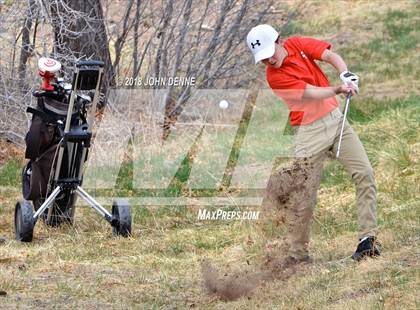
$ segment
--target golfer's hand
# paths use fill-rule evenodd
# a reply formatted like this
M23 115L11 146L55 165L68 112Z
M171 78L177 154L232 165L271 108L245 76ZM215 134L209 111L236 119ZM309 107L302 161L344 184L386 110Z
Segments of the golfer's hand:
M357 94L357 90L352 86L346 85L344 84L337 87L336 86L335 92L338 96L338 94L342 94L346 95L350 93L351 93L352 97L353 96Z
M345 85L352 86L356 91L357 94L359 90L358 84L359 86L359 77L355 74L349 71L344 71L340 74L340 78Z

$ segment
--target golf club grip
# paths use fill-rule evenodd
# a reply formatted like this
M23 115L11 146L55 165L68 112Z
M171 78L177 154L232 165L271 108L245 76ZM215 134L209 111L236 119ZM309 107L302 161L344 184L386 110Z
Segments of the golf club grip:
M346 101L344 111L344 121L345 121L348 111L350 99L352 97L351 93L349 93L346 98Z

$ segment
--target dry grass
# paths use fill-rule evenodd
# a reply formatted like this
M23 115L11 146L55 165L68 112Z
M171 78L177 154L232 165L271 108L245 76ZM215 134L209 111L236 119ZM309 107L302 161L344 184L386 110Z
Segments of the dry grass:
M4 140L0 140L0 167L4 165L8 160L15 158L22 158L24 154L23 149L16 146L12 143Z
M349 233L326 238L316 233L311 247L316 260L314 265L302 270L287 282L271 282L260 288L249 298L227 303L206 295L202 286L199 262L204 257L208 257L217 265L226 270L248 270L247 260L252 264L258 263L263 249L252 241L259 235L254 226L245 224L213 225L191 225L183 229L171 228L158 220L155 226L147 227L136 226L133 239L111 239L109 228L96 220L85 211L86 217L80 220L75 228L47 229L41 224L37 225L35 241L29 245L10 240L1 245L0 266L1 275L0 288L9 294L3 298L0 307L6 309L18 305L35 308L84 308L88 309L111 308L192 308L207 309L280 308L287 309L294 308L309 309L329 307L338 309L349 308L392 308L396 305L405 309L415 309L419 302L416 292L418 288L418 238L410 225L415 225L416 211L414 207L404 210L404 224L396 231L394 226L381 231L381 240L384 245L384 255L379 259L358 264L347 258L351 253L354 243L354 235ZM1 217L2 234L11 237L11 207ZM13 204L13 199L4 201L9 205Z

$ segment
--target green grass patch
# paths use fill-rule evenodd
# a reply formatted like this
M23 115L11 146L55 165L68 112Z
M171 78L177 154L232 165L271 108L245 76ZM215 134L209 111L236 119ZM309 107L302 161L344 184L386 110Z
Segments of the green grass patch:
M404 98L392 99L378 99L373 97L367 98L360 98L356 97L351 99L350 106L348 113L348 120L352 123L366 123L371 121L376 120L381 117L386 117L387 112L393 111L410 107L419 107L420 100L420 96L416 96L412 95Z
M414 30L413 26L419 25L417 19L413 19L416 15L417 10L413 12L407 12L399 10L391 10L386 13L384 20L387 32L391 37L397 39L401 37L405 36L409 34Z
M379 155L377 151L379 146L383 146L384 143L389 142L383 150L388 152L383 154L389 159L390 163L388 167L406 174L413 173L406 170L415 164L410 156L410 149L408 145L416 141L418 133L418 125L420 109L419 103L420 97L416 96L411 96L407 98L392 100L379 100L372 98L365 100L352 102L349 111L348 118L351 123L359 127L363 130L360 135L367 151L374 155L376 162ZM322 178L322 185L328 187L340 185L343 190L350 184L350 179L339 162L327 162L325 165ZM378 132L377 131L375 122L381 123L381 119L393 122L403 123L407 126L402 126L398 135L399 141L395 142L395 137L393 132L382 131Z
M0 169L0 182L1 186L16 186L16 187L20 186L21 179L22 163L23 162L14 159L9 161Z
M351 186L351 181L350 177L343 168L341 164L336 161L331 162L327 162L324 167L321 180L321 185L327 187L339 186L343 191L347 187Z
M302 25L300 21L291 21L286 24L282 26L278 27L275 28L279 29L279 32L281 37L288 37L296 35L303 33L303 29Z
M116 182L115 188L119 190L124 190L128 191L129 190L133 190L133 162L131 161L124 161L121 165L121 166Z

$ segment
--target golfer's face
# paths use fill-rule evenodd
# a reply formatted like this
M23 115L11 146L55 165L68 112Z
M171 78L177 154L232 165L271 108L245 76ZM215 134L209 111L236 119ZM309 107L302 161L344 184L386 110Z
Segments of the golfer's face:
M275 51L274 55L269 58L263 59L262 62L263 63L267 66L269 66L275 68L280 68L280 67L282 64L283 59L281 56L281 52L278 44L275 44Z

